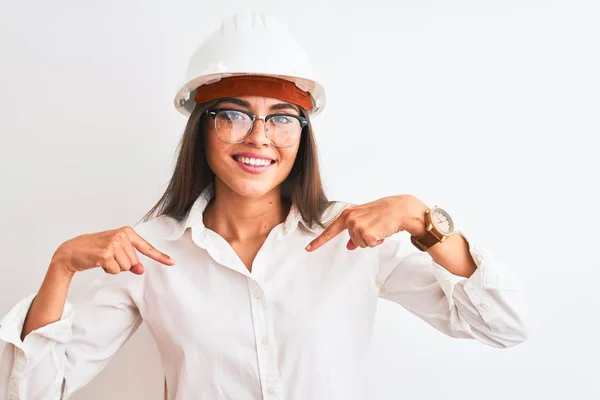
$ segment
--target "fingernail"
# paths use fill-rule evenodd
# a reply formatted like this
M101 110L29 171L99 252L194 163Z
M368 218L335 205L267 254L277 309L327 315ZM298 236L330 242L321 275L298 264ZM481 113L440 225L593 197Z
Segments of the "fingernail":
M305 249L306 251L310 251L312 247L313 246L309 243L306 247Z

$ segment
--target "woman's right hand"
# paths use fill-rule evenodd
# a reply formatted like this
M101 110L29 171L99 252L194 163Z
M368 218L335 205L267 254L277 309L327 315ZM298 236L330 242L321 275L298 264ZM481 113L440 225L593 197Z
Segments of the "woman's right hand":
M144 273L144 267L138 260L136 250L145 255L165 265L174 265L175 261L165 254L156 249L144 239L135 232L133 228L126 226L118 229L95 233L80 235L61 244L55 253L52 260L54 264L66 268L67 272L73 274L77 272L99 267L103 268L106 273L115 274L125 271L130 271L136 274Z

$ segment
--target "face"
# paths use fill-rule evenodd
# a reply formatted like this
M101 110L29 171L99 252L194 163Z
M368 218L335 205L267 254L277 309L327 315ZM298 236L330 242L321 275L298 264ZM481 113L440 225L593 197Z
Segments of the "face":
M224 184L239 195L246 197L258 198L278 188L281 183L287 178L294 164L300 142L299 138L291 147L277 147L273 145L265 134L265 124L263 120L256 119L249 134L242 143L228 143L220 139L217 133L217 126L224 126L230 122L208 116L206 120L206 126L205 145L208 164L216 175L217 185ZM210 110L219 109L230 109L246 111L256 115L280 114L301 115L298 107L289 103L273 98L253 96L242 96L217 102ZM226 128L219 128L220 133Z

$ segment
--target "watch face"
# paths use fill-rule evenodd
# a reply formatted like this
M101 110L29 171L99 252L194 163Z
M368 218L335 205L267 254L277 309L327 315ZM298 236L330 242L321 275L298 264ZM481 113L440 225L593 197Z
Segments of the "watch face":
M451 234L454 230L454 224L451 218L447 212L439 208L435 208L432 213L431 217L432 221L436 228L444 234L447 235Z

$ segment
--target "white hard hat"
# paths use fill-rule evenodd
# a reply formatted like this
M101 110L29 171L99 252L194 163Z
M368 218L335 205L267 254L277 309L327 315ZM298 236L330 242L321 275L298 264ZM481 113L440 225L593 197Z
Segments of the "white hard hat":
M324 109L326 98L324 88L314 79L311 65L305 52L300 45L291 35L287 27L272 15L255 13L239 13L223 21L220 29L215 31L196 49L189 62L185 83L177 93L174 102L177 109L186 116L190 115L195 105L194 99L196 90L203 85L213 83L227 77L245 75L252 75L272 77L288 80L312 96L314 106L310 113L314 116Z

